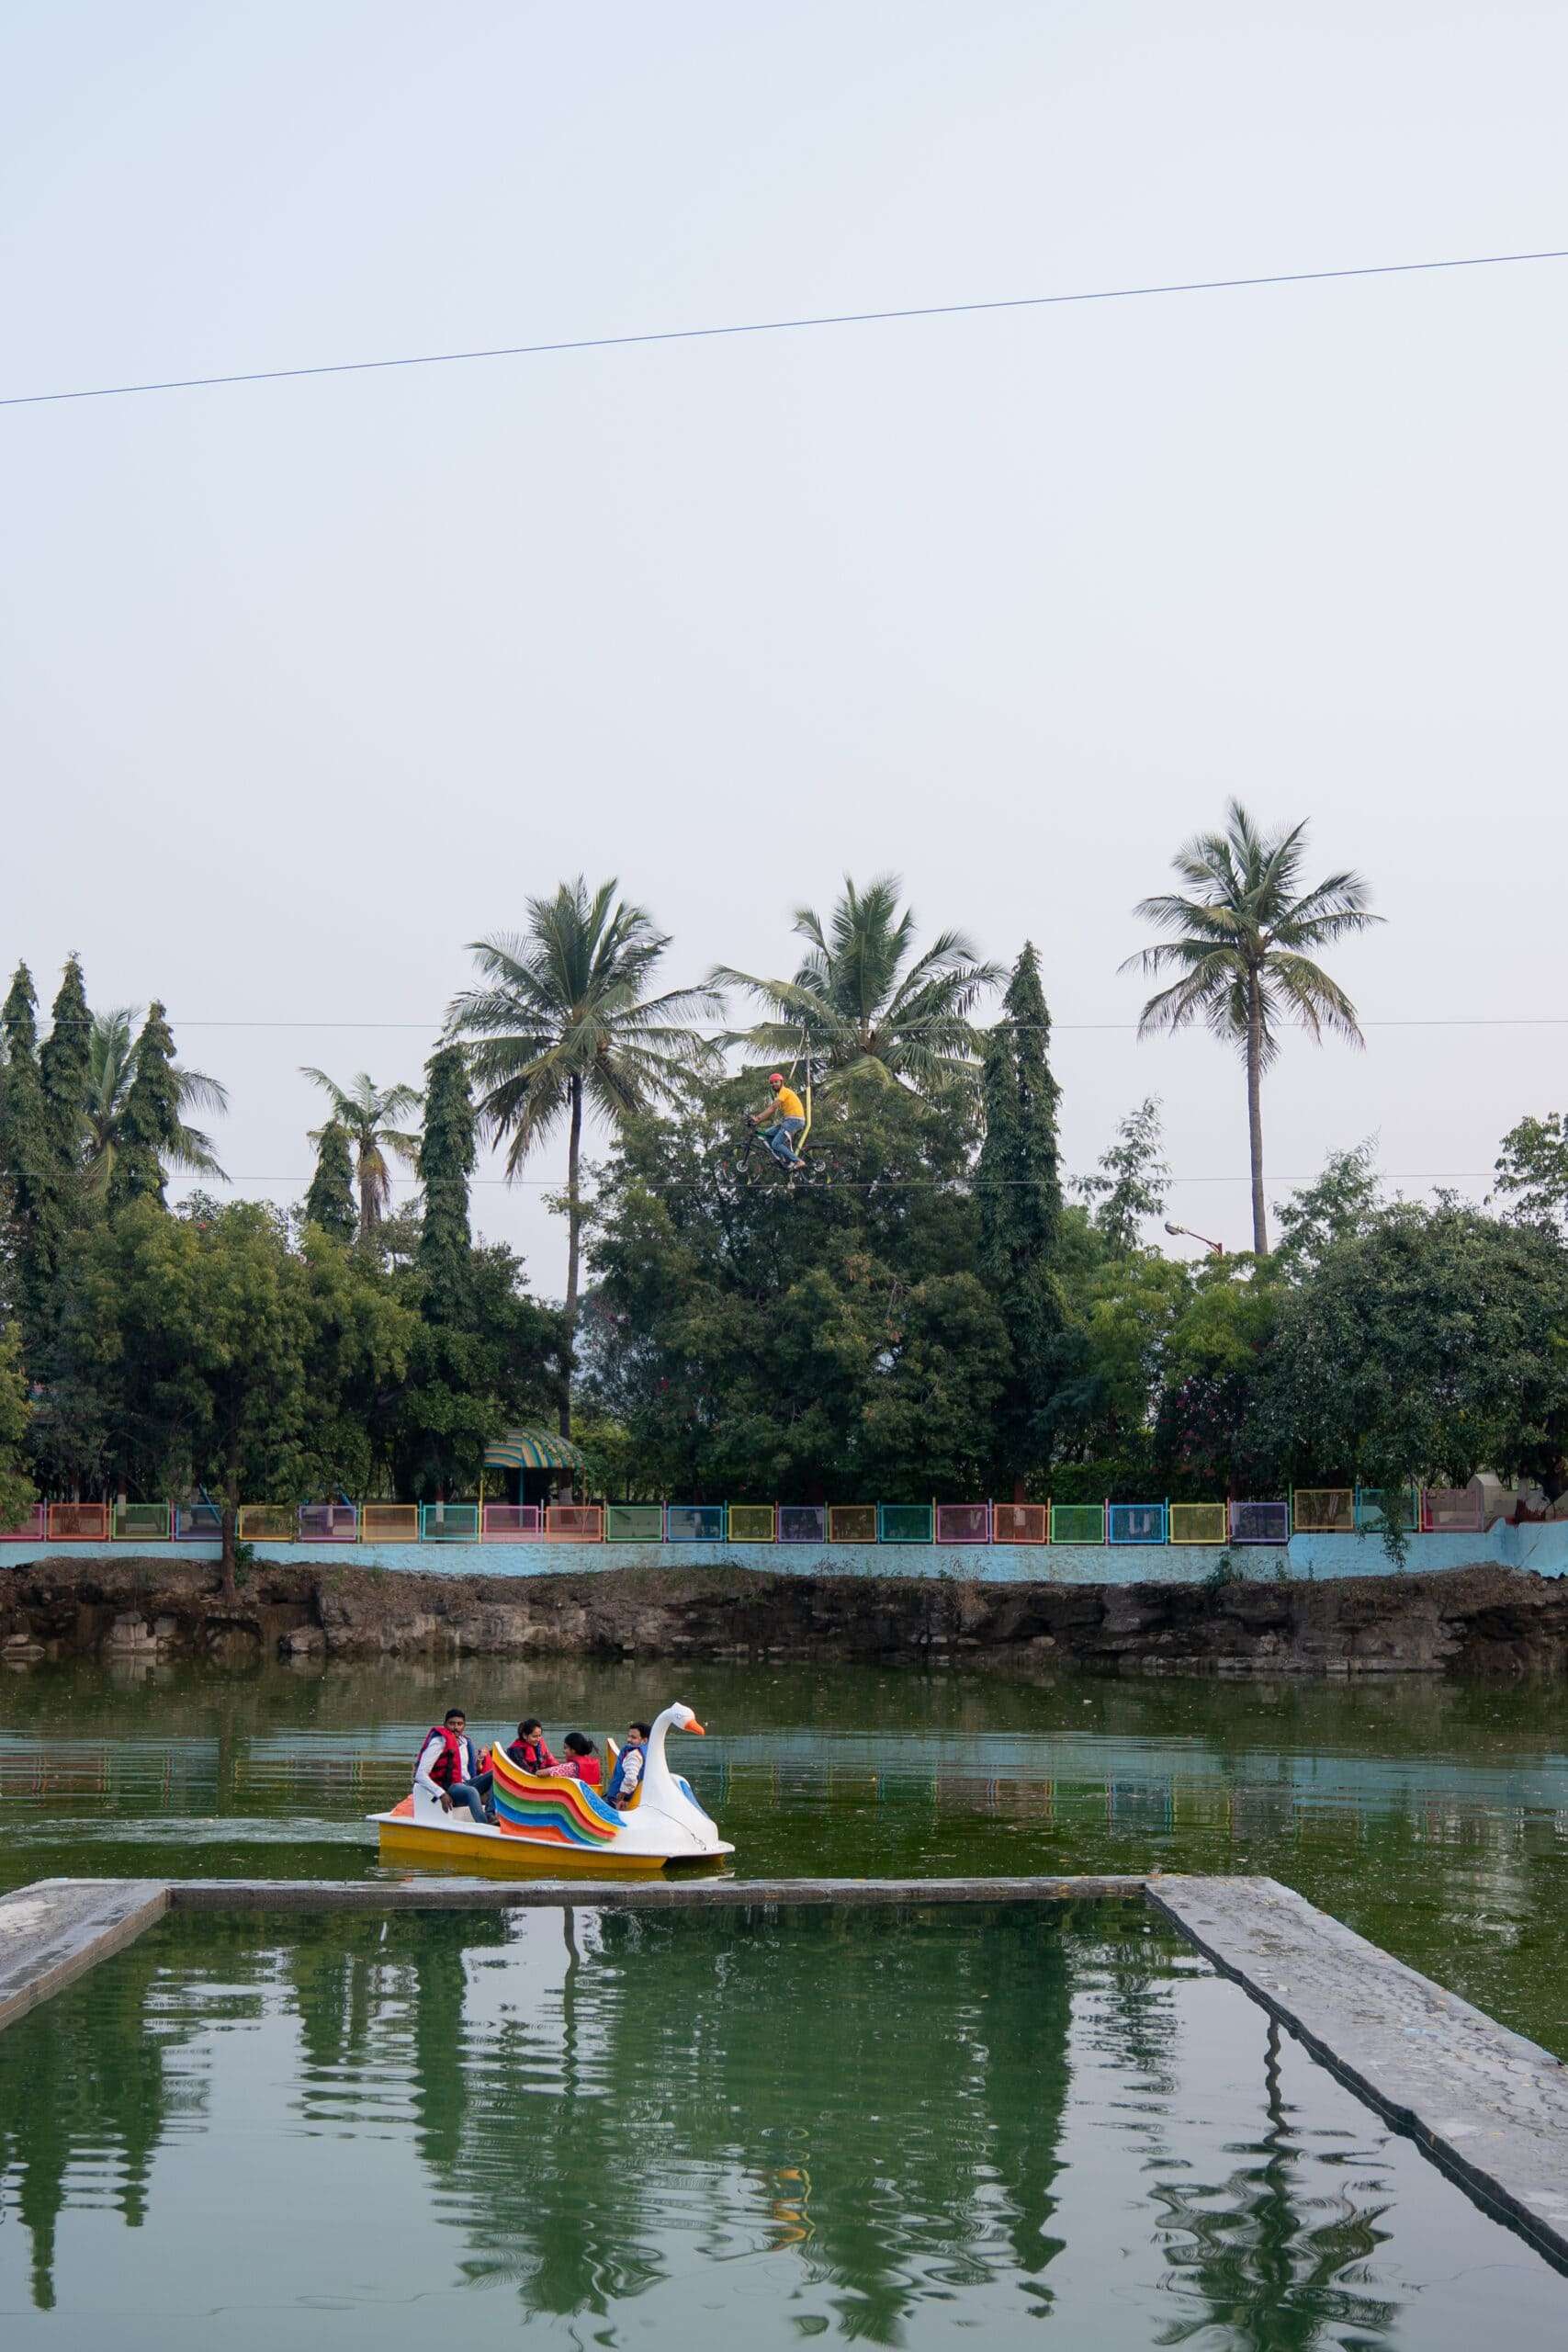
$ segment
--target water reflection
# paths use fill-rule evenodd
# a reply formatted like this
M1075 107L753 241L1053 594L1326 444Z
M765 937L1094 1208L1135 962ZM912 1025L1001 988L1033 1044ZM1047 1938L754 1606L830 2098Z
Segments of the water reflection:
M817 2333L916 2347L959 2325L999 2336L1049 2316L1095 2351L1186 2341L1284 2350L1406 2341L1414 2312L1431 2352L1473 2343L1482 2292L1506 2281L1515 2345L1561 2342L1568 2289L1280 2040L1259 2013L1130 1907L1086 1905L1076 1911L451 1914L333 1921L175 1921L0 2038L0 2310L57 2314L107 2352L144 2340L119 2326L130 2312L174 2352L209 2341L218 2314L227 2352L274 2341L290 2306L310 2308L312 2344L361 2341L330 2316L374 2306L378 2343L395 2348L456 2324L474 2352L509 2340L522 2316L585 2341L774 2342Z

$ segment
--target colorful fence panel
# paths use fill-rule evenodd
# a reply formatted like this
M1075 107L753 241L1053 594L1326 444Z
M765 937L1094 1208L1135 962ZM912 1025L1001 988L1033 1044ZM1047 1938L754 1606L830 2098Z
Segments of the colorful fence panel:
M1102 1504L1075 1503L1050 1506L1049 1538L1052 1544L1100 1545L1106 1541L1105 1508Z
M1461 1489L1422 1489L1420 1503L1420 1526L1424 1532L1483 1532L1485 1525L1484 1494L1478 1484Z
M1357 1487L1355 1498L1355 1524L1359 1532L1382 1532L1390 1522L1388 1513L1393 1511L1393 1524L1407 1532L1416 1532L1419 1524L1419 1496L1414 1487L1391 1492L1383 1489Z
M206 1500L193 1503L180 1503L175 1508L174 1521L174 1540L178 1541L219 1542L221 1538L221 1508Z
M546 1541L568 1541L584 1543L603 1542L603 1507L590 1504L550 1505L546 1510L544 1533Z
M114 1507L111 1519L111 1540L163 1543L171 1540L171 1513L167 1503L143 1503L119 1500Z
M728 1512L728 1539L733 1543L757 1543L771 1544L775 1541L775 1506L769 1504L744 1503L729 1505Z
M1230 1541L1236 1545L1284 1545L1290 1542L1292 1514L1290 1502L1284 1500L1236 1500L1230 1505Z
M724 1542L726 1530L726 1507L722 1504L696 1505L669 1504L665 1510L665 1535L668 1542Z
M241 1506L238 1514L237 1534L241 1541L293 1542L296 1531L296 1514L294 1507L281 1504L253 1504Z
M884 1544L930 1544L934 1539L934 1505L903 1503L877 1505L877 1541Z
M1178 1502L1168 1506L1168 1541L1172 1545L1188 1544L1224 1545L1227 1539L1227 1507L1222 1502Z
M414 1543L420 1539L419 1509L418 1505L367 1501L360 1507L360 1540L362 1544L382 1543L387 1544Z
M1294 1489L1292 1496L1292 1524L1295 1532L1318 1532L1350 1533L1356 1532L1355 1488Z
M874 1544L877 1538L877 1506L873 1504L830 1506L828 1512L828 1539L830 1544Z
M991 1506L991 1542L1000 1544L1045 1544L1049 1540L1049 1505L1031 1503L996 1503Z
M664 1537L664 1510L662 1504L655 1502L619 1502L604 1506L604 1536L607 1543L660 1543Z
M15 1524L0 1528L0 1543L19 1543L46 1540L48 1527L47 1506L40 1500Z
M988 1504L965 1504L945 1503L936 1506L935 1539L940 1544L987 1544L990 1540L991 1510Z
M828 1541L828 1513L825 1506L780 1504L777 1514L777 1541L782 1544L821 1544Z
M1165 1545L1167 1539L1167 1506L1162 1503L1113 1503L1109 1505L1106 1540L1111 1544Z
M541 1534L541 1511L539 1506L505 1503L488 1503L483 1506L481 1533L485 1542L516 1542L538 1540Z
M47 1534L50 1541L106 1541L109 1534L108 1505L101 1502L57 1502L48 1505Z
M476 1503L438 1502L421 1506L419 1537L421 1543L459 1542L471 1543L479 1541L480 1531L479 1506Z
M355 1543L358 1536L358 1510L353 1503L337 1502L300 1504L298 1513L298 1536L301 1542Z

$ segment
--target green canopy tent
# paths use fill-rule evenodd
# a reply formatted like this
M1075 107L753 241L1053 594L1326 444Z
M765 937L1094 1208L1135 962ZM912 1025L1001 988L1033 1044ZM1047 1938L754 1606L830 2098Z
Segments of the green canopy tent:
M580 1484L585 1492L590 1473L590 1462L582 1450L553 1430L540 1427L513 1429L489 1442L484 1457L485 1485L491 1487L491 1472L502 1473L508 1499L519 1503L546 1504L556 1498L558 1487L564 1481L569 1489Z

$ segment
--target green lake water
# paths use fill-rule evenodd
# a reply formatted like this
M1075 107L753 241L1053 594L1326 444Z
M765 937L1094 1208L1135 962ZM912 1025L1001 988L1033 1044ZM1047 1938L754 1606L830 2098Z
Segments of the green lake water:
M347 1920L176 1919L0 2038L0 2329L8 2346L402 2346L453 2328L477 2352L528 2325L576 2346L791 2344L820 2334L912 2347L963 2335L1077 2346L1472 2346L1502 2313L1512 2346L1568 2343L1568 2284L1484 2216L1134 1905L1078 1905L1066 1914L435 1915ZM486 1736L527 1712L599 1736L679 1696L711 1730L673 1748L750 1876L1267 1871L1495 2015L1568 2057L1568 1751L1562 1696L1549 1688L1129 1683L792 1668L523 1668L484 1661L458 1672L42 1669L0 1682L0 1886L54 1873L363 1877L379 1870L364 1815L402 1793L424 1728L452 1702Z

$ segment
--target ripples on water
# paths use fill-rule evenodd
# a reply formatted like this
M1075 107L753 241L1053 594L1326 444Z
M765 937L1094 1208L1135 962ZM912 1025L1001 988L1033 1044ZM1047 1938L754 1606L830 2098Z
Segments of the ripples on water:
M1511 2348L1560 2346L1568 2329L1568 2285L1305 2059L1247 2000L1129 1905L1049 1911L433 1915L363 1920L175 1920L0 2038L0 2307L7 2346L92 2346L103 2352L273 2352L278 2343L395 2351L453 2334L469 2352L513 2342L522 2323L577 2346L762 2346L824 2335L912 2348L958 2337L1086 2348L1390 2346L1471 2352L1505 2308Z
M744 1875L1257 1870L1277 1875L1386 1947L1568 2058L1568 1745L1561 1690L1398 1683L1366 1687L1060 1680L1032 1688L978 1674L716 1667L588 1669L553 1662L535 1671L483 1661L438 1677L421 1668L218 1677L170 1669L114 1680L96 1669L50 1670L0 1679L0 1885L56 1872L357 1875L378 1868L363 1816L401 1794L423 1729L454 1701L487 1729L536 1709L557 1736L576 1724L599 1736L678 1695L693 1701L715 1735L682 1755L735 1844Z

